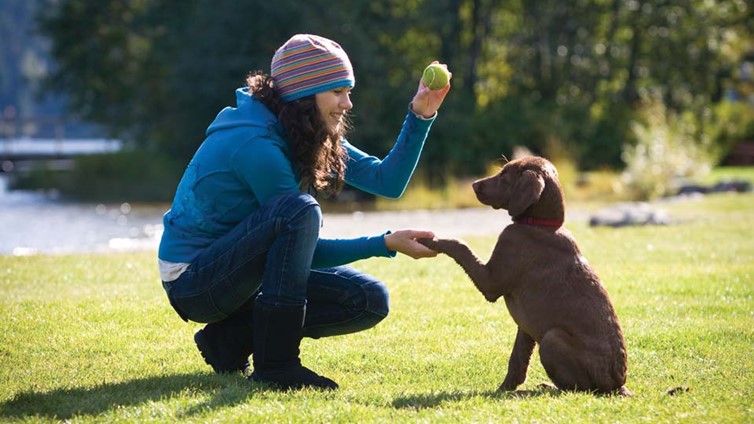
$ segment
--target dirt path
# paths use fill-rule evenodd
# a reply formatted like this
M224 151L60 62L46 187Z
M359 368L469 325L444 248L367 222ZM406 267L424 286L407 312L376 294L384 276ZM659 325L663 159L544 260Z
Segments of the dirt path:
M409 228L413 229L432 230L437 236L454 237L492 235L498 234L502 228L510 223L510 219L506 211L498 211L488 208L471 208L455 210L432 210L373 212L356 212L349 214L325 214L323 227L321 235L328 238L346 238L367 235L380 234L389 229L394 230Z
M387 230L412 229L432 230L438 237L450 237L461 238L465 236L495 236L501 232L504 227L512 222L506 211L486 207L451 210L426 210L404 211L356 212L349 214L324 214L321 236L328 238L346 238L370 235L381 234ZM567 215L566 227L569 221L588 220L586 212L573 211Z

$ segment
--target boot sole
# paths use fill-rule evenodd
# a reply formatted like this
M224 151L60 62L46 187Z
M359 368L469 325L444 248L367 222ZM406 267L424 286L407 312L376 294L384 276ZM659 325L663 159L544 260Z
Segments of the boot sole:
M251 374L248 378L252 382L260 384L264 384L281 391L293 390L297 390L309 388L317 390L335 390L339 388L338 384L329 378L321 376L305 368L307 375L296 376L285 373L281 373L263 374L256 371Z

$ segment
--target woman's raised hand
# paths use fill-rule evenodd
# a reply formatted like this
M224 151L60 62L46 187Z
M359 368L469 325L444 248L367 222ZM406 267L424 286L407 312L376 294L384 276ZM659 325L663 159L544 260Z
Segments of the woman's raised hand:
M449 72L450 76L449 83L443 88L435 90L429 89L420 78L418 89L411 103L411 108L413 112L426 118L433 117L443 102L445 97L449 91L451 86L450 81L452 78L452 73ZM437 61L433 61L432 64L437 64ZM447 65L441 64L443 66L447 69Z

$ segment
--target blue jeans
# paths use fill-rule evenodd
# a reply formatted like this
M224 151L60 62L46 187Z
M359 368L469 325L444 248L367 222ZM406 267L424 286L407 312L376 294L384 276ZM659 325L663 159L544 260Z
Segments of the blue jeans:
M274 307L306 306L304 325L304 336L316 338L356 332L373 327L387 316L389 308L388 292L385 285L373 277L346 266L321 269L310 269L321 225L321 213L319 205L311 195L300 194L279 196L254 212L227 234L202 251L185 272L177 279L163 284L172 305L184 319L205 323L221 321L239 310L249 310L255 301Z

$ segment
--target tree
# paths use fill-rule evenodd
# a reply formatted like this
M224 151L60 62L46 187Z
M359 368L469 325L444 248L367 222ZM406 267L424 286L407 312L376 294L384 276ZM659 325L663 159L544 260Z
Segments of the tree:
M510 114L516 117L517 123L501 120L496 129L479 129L488 133L510 134L512 138L542 152L552 143L564 145L582 166L619 165L622 145L632 139L630 124L650 93L661 92L668 108L675 113L693 109L700 117L704 110L719 99L719 79L751 46L753 7L739 0L706 1L572 0L568 1L510 2L495 11L500 22L486 42L487 63L503 62L502 66L487 66L479 86L487 93L479 93L480 104L493 114ZM489 118L484 126L496 125Z
M269 71L269 61L275 49L294 33L315 33L334 39L348 51L356 72L352 141L378 156L390 149L424 66L436 58L450 65L453 88L433 128L420 168L432 183L442 184L447 176L483 172L488 162L522 144L539 153L566 151L583 167L621 166L622 145L632 142L631 122L639 117L645 96L659 92L669 112L694 112L701 123L710 105L722 100L722 89L743 54L754 49L754 7L741 0L555 0L498 2L491 0L351 0L334 6L331 1L258 0L236 1L184 0L179 6L168 0L49 0L41 21L45 34L51 37L58 66L47 86L70 94L72 109L94 122L108 125L114 134L132 141L134 146L165 153L184 164L203 138L206 127L222 107L234 104L233 90L242 85L247 72L257 70Z

